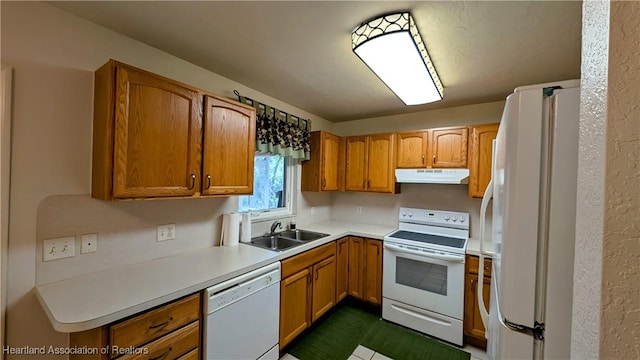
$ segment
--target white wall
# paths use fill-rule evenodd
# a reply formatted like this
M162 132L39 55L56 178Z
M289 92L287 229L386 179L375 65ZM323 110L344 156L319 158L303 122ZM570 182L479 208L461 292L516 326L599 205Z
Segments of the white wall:
M574 271L572 335L571 354L572 359L594 359L599 351L600 297L601 289L603 214L604 169L606 108L607 66L609 46L608 38L609 28L609 2L585 1L583 5L581 96L577 191L575 264Z
M212 244L216 235L220 214L235 209L235 199L166 200L113 203L90 199L92 111L93 107L93 72L111 58L193 85L223 96L233 97L233 90L281 109L312 120L314 129L330 129L332 123L162 52L59 10L44 3L2 1L1 6L1 47L2 63L14 67L14 102L9 249L7 313L7 346L66 346L69 337L53 330L34 294L34 286L39 283L96 271L126 263L142 261ZM59 236L78 235L92 232L99 232L98 253L45 263L40 262L42 239ZM327 219L331 202L329 194L300 195L297 206L301 223ZM176 241L155 243L155 225L174 221L177 231ZM310 206L316 206L316 215L312 218L308 215Z
M331 218L337 220L382 224L389 226L396 226L398 221L398 210L400 206L430 209L466 212L470 214L471 237L479 238L479 214L481 199L472 199L468 197L468 185L402 184L400 194L395 195L383 194L350 192L334 194ZM346 136L453 126L483 124L500 122L505 101L486 103L418 112L414 113L357 120L333 124L333 132L339 135ZM363 206L362 214L356 214L356 206ZM490 226L485 233L490 237ZM491 210L486 213L490 216Z
M495 102L463 106L397 115L363 119L345 122L335 123L332 129L335 134L345 136L390 132L442 127L472 125L490 123L495 123L500 121L504 107L504 101L499 101Z
M398 223L398 211L400 207L412 207L426 209L466 212L470 214L470 237L479 238L479 216L481 199L473 199L468 197L468 185L417 184L401 184L401 194L381 194L350 192L333 194L333 205L331 211L331 218L335 220L363 223L369 223L395 227ZM356 214L356 206L362 206L362 214ZM489 224L485 233L490 239L491 229ZM491 208L487 210L488 221L490 225Z

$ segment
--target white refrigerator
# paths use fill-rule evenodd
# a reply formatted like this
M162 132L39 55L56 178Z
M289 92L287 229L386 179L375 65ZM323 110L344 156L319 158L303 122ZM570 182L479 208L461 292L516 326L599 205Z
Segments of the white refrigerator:
M492 179L481 205L481 254L491 256L493 260L489 316L482 302L482 288L478 287L478 297L488 342L487 354L490 359L570 359L573 283L579 108L579 79L561 82L519 87L507 99L494 147ZM492 196L492 242L484 240L486 208ZM478 270L481 278L483 270L482 259Z

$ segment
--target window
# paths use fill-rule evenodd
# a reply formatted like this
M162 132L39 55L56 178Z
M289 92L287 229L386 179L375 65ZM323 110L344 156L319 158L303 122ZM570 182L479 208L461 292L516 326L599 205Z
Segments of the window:
M239 211L244 212L249 211L253 213L272 213L282 215L291 213L290 199L291 177L290 167L286 157L279 155L271 155L259 154L255 156L254 169L254 174L253 195L247 196L241 196L239 202Z

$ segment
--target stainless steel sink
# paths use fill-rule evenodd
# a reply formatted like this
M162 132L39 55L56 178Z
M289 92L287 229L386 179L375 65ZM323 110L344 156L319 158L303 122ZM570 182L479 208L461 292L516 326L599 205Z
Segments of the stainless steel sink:
M301 241L310 241L319 239L330 235L327 234L310 231L297 229L295 230L289 230L283 231L277 234L278 235L284 238L293 239Z
M266 249L277 251L281 251L315 240L328 236L328 234L313 232L314 231L298 230L288 230L273 234L254 238L248 244Z
M292 239L287 238L276 235L268 235L266 236L258 237L252 239L250 244L259 247L266 249L277 251L281 251L295 246L303 244L304 242L298 240Z

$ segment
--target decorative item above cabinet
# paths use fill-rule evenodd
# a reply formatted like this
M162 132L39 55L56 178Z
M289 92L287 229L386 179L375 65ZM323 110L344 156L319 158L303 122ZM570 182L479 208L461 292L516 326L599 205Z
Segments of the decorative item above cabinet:
M191 197L203 195L252 194L253 169L240 169L234 157L239 156L243 161L252 160L255 147L255 109L228 99L207 96L206 125L203 133L203 90L115 61L111 60L95 72L92 189L92 197L104 200L113 200L143 198ZM217 159L224 148L226 162L214 164L211 159ZM207 151L205 158L206 179L202 179L203 151Z

